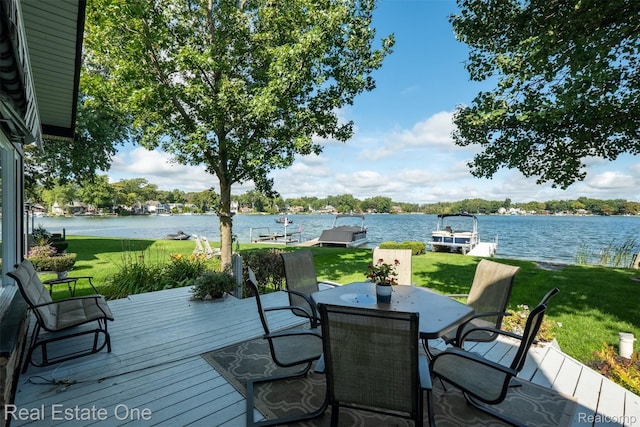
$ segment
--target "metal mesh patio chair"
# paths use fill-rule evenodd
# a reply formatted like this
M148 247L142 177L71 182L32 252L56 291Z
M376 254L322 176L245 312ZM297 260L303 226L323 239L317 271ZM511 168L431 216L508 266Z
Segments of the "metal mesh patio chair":
M472 318L455 329L442 336L441 339L448 345L460 346L460 337L470 329L474 329L473 333L466 335L466 341L487 342L495 340L498 336L492 329L501 329L503 317L509 315L506 311L510 297L515 277L520 267L503 264L484 259L477 265L472 285L468 294L452 294L447 296L454 298L466 298L466 304L474 308L475 313ZM428 342L424 341L425 348L429 355L434 355L434 350L428 347Z
M381 260L386 263L392 263L396 260L400 261L395 271L398 273L397 279L398 285L412 285L412 254L411 249L385 249L377 247L373 249L373 262L375 263Z
M311 297L314 292L341 285L337 283L317 280L316 272L312 252L309 250L299 250L291 252L286 252L281 254L283 262L286 282L286 286L289 298L289 304L292 308L292 312L298 316L310 319L312 323L312 327L317 327L320 323L318 316L317 308Z
M22 295L29 308L35 314L36 322L22 372L25 373L30 363L36 366L44 366L92 354L100 351L105 347L111 352L110 337L107 330L107 321L114 321L113 316L104 298L100 295L95 295L76 297L53 301L30 261L25 260L15 266L15 270L6 274L15 280ZM89 334L94 334L92 348L72 352L50 358L47 345L54 342ZM41 362L33 361L33 353L39 346L41 350ZM81 325L94 324L94 328L80 328ZM41 335L42 330L52 333Z
M516 377L523 367L530 347L534 341L543 320L548 301L559 291L554 287L529 314L525 327L524 332L521 336L494 328L480 328L496 334L508 336L520 340L520 344L514 357L508 366L488 360L476 353L466 351L462 348L450 347L434 356L430 365L430 369L433 376L460 389L468 402L479 409L484 411L513 425L525 425L516 420L505 417L490 407L500 403L507 397L509 389L513 386L511 380ZM473 334L475 330L469 330L459 338L462 346L467 335Z
M279 310L290 310L291 307L286 306L263 308L258 290L257 282L254 272L248 267L249 277L247 281L247 286L255 296L258 312L264 331L263 338L268 341L272 359L276 365L284 368L298 366L302 366L301 370L290 373L273 375L266 377L254 379L247 381L247 426L269 426L307 420L320 416L327 408L326 402L318 409L306 414L289 416L276 419L268 419L256 422L253 417L254 407L254 385L260 383L288 379L305 376L310 369L314 361L318 360L322 354L322 338L318 329L295 328L278 331L272 331L268 321L267 312Z
M429 421L433 425L431 382L426 357L419 355L419 320L418 313L348 307L320 304L319 308L322 321L324 373L327 379L327 398L331 408L331 426L337 426L341 407L387 414L412 419L416 426L423 425L424 407L424 394L426 390Z

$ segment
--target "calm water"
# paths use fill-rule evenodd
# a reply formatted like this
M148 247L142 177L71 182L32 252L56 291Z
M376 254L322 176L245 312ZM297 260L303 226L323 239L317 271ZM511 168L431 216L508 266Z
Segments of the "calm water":
M498 237L497 257L568 263L575 263L576 255L585 250L594 254L609 245L620 246L640 236L640 217L509 216L479 216L479 233L482 241L490 241ZM171 216L125 217L103 218L99 217L45 218L35 218L33 222L35 226L41 225L51 232L61 232L64 227L68 235L74 235L160 239L179 230L189 234L205 235L212 241L219 240L218 220L216 216L200 215ZM436 215L366 215L365 224L368 230L369 247L373 247L383 241L428 241L432 230L436 227L437 219ZM253 227L253 236L259 233L284 231L283 225L275 223L275 215L235 215L232 229L241 242L249 242ZM289 215L292 222L288 227L288 231L299 232L303 241L318 237L322 230L332 226L334 217L330 215Z

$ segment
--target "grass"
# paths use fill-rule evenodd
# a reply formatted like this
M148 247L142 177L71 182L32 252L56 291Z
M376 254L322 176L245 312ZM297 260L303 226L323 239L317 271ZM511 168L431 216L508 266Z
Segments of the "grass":
M617 349L619 332L630 332L640 337L640 314L638 310L640 283L633 280L640 273L636 270L600 266L570 265L558 270L546 270L539 268L535 262L495 258L497 262L520 266L510 301L510 309L515 311L520 303L533 307L550 288L558 287L561 291L550 303L546 316L560 325L556 330L556 338L562 350L571 356L585 363L594 359L594 353L602 348L604 343ZM117 239L69 236L69 251L79 254L72 275L92 275L98 288L123 265L123 253L134 252L168 260L169 254L180 253L189 255L195 246L192 241L147 240L139 239ZM473 278L478 258L454 254L430 253L412 257L413 282L417 285L428 287L444 293L467 293ZM368 265L371 261L371 249L323 248L312 248L317 272L320 279L344 283L364 280ZM54 299L68 296L64 285L54 288ZM268 247L260 244L241 244L241 250ZM91 293L91 288L81 288L79 282L78 295ZM43 275L43 279L51 278Z

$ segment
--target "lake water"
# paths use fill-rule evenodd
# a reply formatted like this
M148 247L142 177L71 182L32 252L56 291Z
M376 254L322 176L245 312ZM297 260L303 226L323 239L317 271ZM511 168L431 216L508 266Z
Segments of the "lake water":
M560 216L500 216L479 215L479 237L483 241L498 239L497 257L575 264L578 252L596 253L608 246L620 247L627 242L634 242L634 250L638 250L636 239L640 236L640 217ZM168 234L180 231L190 234L204 235L211 241L219 241L218 217L210 215L174 215L167 216L36 218L31 222L36 226L41 225L51 232L61 232L64 228L67 235L72 235L162 239ZM373 247L383 241L428 241L437 223L437 215L366 215L365 224L368 230L369 247ZM236 215L233 219L233 229L240 242L249 242L252 234L284 232L284 225L275 223L276 215ZM322 230L332 226L334 217L330 215L289 215L291 222L288 227L289 232L299 232L303 241L318 238Z

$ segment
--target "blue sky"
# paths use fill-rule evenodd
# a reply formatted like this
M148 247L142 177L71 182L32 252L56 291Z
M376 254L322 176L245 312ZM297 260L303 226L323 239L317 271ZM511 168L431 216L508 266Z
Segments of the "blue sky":
M321 155L301 157L289 168L272 172L275 188L284 198L311 196L322 198L328 195L350 194L359 199L377 196L387 196L398 202L429 203L479 197L490 200L503 200L509 197L513 202L540 201L584 197L640 201L640 160L637 156L625 155L613 162L596 159L587 160L587 176L585 181L573 184L566 190L554 189L549 185L537 185L534 178L526 178L516 170L501 170L491 179L479 179L472 177L466 164L477 151L477 147L457 147L450 137L453 128L451 117L456 106L470 103L479 90L491 87L486 83L470 82L464 66L468 47L455 39L447 17L456 10L455 0L382 0L375 14L374 25L380 37L394 32L396 41L393 53L386 58L383 67L374 73L377 85L374 91L360 95L353 105L340 110L342 119L355 121L355 136L346 143L323 141L325 149ZM171 164L169 155L158 151L150 152L142 148L128 146L119 151L108 174L112 181L128 178L144 177L164 190L200 191L211 187L218 188L217 178L204 172L204 167L190 167ZM233 194L239 194L253 188L251 183L233 186Z

